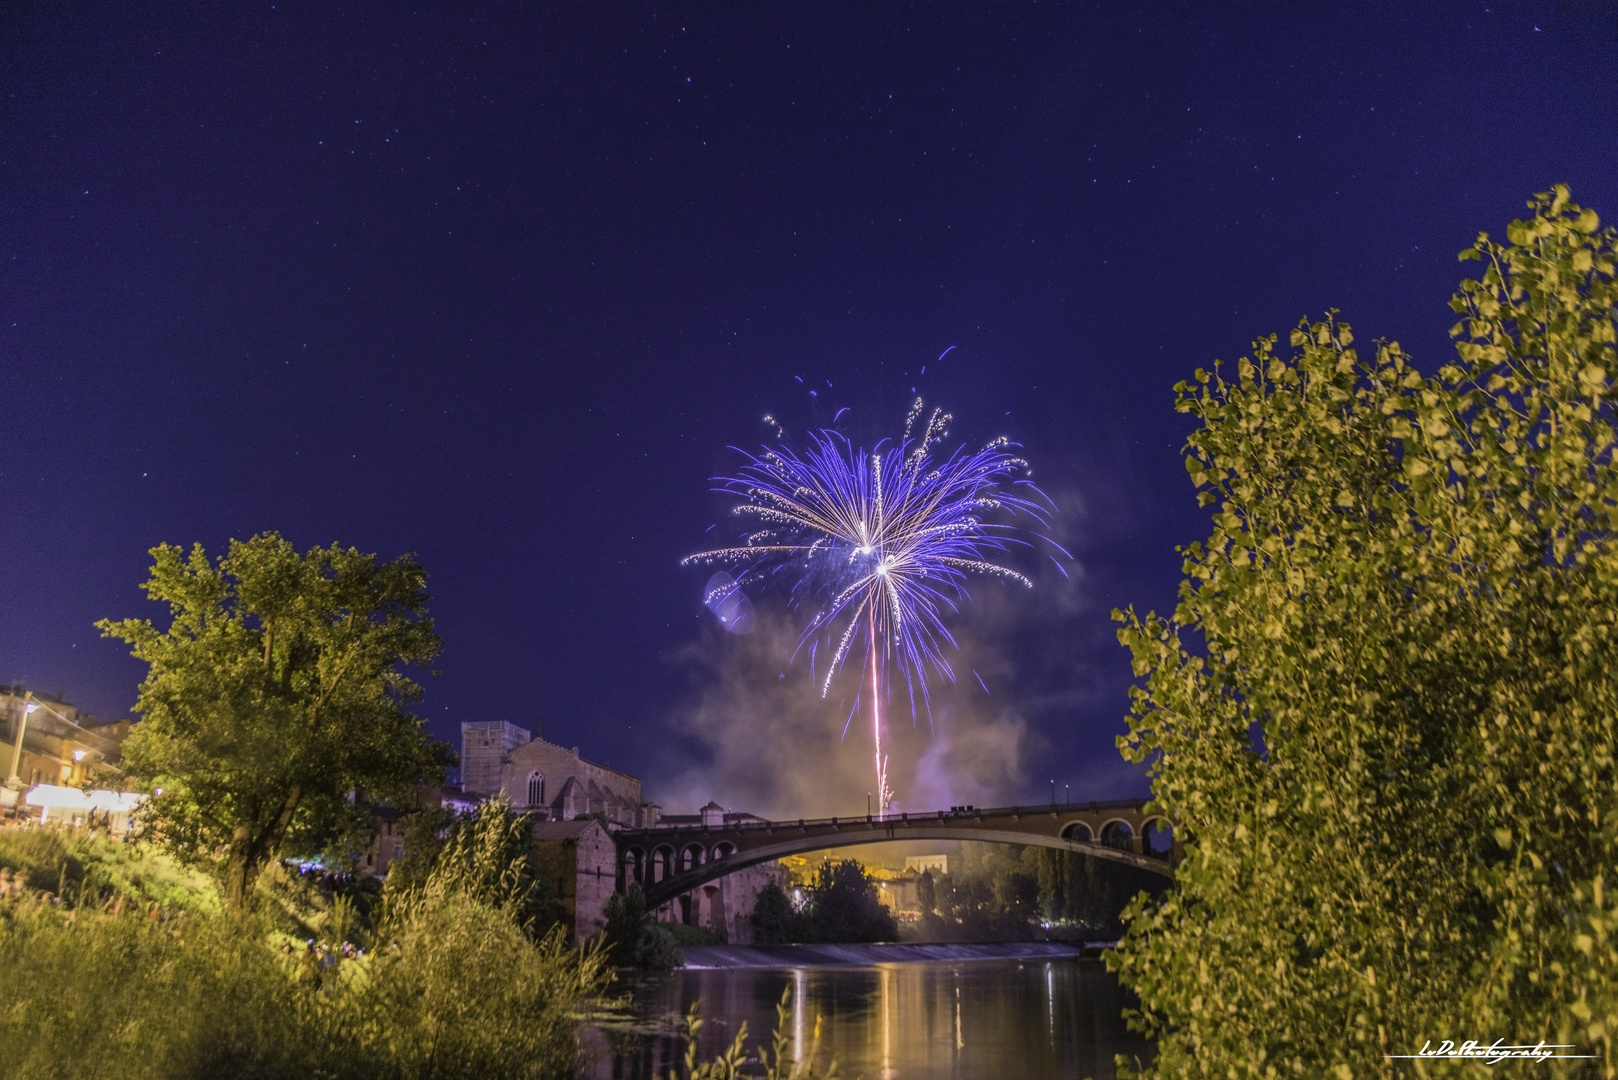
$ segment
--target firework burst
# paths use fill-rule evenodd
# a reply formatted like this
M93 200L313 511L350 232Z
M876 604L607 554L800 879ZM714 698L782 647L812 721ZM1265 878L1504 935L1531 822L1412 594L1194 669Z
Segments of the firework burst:
M720 488L741 498L734 512L755 525L740 545L696 553L681 563L723 565L735 576L714 575L705 600L715 610L750 579L788 575L795 602L813 613L801 638L824 698L835 676L863 646L862 668L868 669L878 804L884 814L891 801L880 703L891 668L904 677L913 718L919 702L930 718L928 678L956 679L944 651L957 645L944 621L967 596L967 580L975 574L1031 587L1029 578L994 560L1020 541L1013 522L988 519L1026 517L1043 527L1049 524L1050 502L1026 477L1028 466L1004 437L971 454L959 448L941 458L935 453L952 417L935 409L918 437L913 432L923 410L918 398L897 444L885 440L867 453L833 430L812 433L802 454L780 445L751 456L735 476L720 479Z

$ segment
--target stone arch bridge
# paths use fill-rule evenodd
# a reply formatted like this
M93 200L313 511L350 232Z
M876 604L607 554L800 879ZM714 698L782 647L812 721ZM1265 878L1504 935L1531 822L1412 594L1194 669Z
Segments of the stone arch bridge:
M1143 801L1126 800L1067 805L990 808L958 807L947 811L775 822L736 816L725 822L662 825L613 831L618 855L617 887L623 891L632 881L643 888L649 910L657 908L690 891L733 872L787 856L826 849L905 840L960 840L1041 846L1093 855L1169 877L1180 852L1178 842L1170 840L1172 825L1161 813L1146 813Z

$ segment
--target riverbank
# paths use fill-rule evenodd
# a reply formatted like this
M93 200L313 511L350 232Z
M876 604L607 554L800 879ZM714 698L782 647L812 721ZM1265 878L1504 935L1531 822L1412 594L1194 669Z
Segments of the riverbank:
M965 943L813 944L771 946L685 946L685 968L692 970L779 969L806 967L859 966L917 962L956 963L986 961L1068 959L1095 956L1106 943L1046 942Z

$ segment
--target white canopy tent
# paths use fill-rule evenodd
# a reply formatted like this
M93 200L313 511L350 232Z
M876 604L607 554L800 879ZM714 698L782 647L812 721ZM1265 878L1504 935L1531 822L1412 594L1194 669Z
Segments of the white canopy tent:
M114 826L127 829L130 815L145 801L146 795L130 792L116 792L100 789L88 791L56 785L41 784L28 791L25 797L26 806L40 808L40 823L47 823L53 810L61 818L69 821L93 811L105 812Z

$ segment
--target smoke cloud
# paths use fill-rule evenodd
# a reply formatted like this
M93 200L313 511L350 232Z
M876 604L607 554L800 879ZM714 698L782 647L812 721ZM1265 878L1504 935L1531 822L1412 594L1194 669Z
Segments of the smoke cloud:
M1110 623L1088 594L1082 565L1063 559L1058 567L1042 542L1026 559L1034 589L979 579L950 625L960 647L946 654L957 680L932 679L931 719L918 697L914 719L903 678L894 677L882 705L895 810L930 811L963 804L984 806L1043 801L1048 795L1046 769L1031 773L1082 714L1093 713L1118 692L1116 678L1102 675L1091 658L1101 649L1116 650ZM858 652L823 700L799 642L803 614L788 611L783 596L754 596L755 632L744 637L724 632L714 619L705 619L702 635L671 659L689 678L690 703L674 717L676 728L701 746L706 760L658 785L657 798L670 813L689 813L713 798L728 808L776 818L863 815L874 798L874 758L867 701L849 718L862 682ZM1073 797L1104 798L1139 785L1139 773L1121 760L1111 752L1082 767L1083 777L1060 777L1057 784L1076 782ZM1122 703L1113 724L1122 727Z

